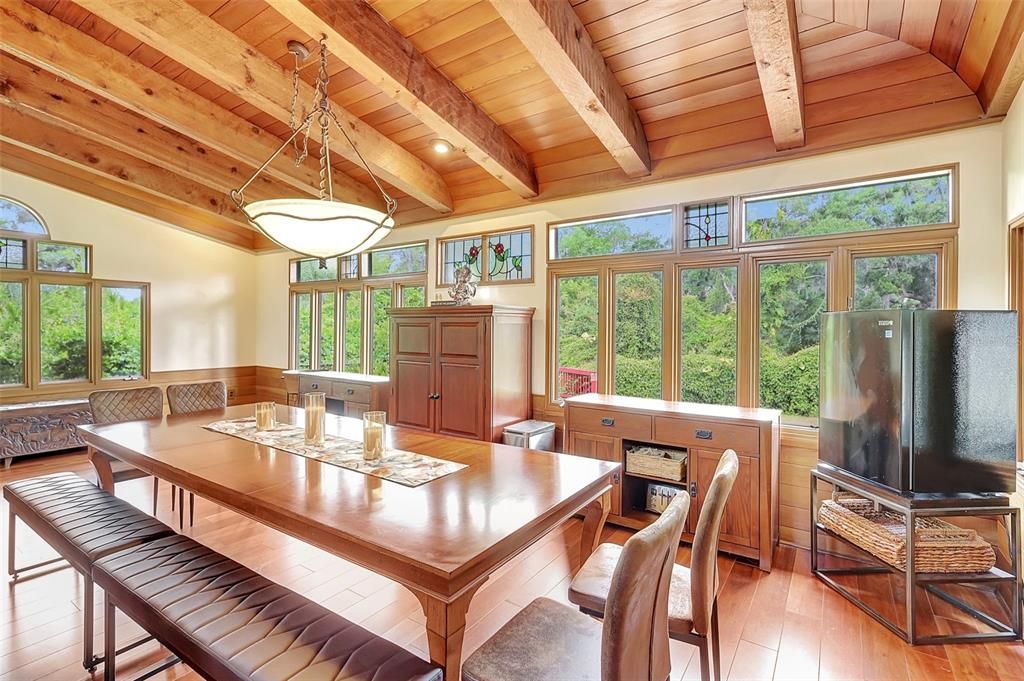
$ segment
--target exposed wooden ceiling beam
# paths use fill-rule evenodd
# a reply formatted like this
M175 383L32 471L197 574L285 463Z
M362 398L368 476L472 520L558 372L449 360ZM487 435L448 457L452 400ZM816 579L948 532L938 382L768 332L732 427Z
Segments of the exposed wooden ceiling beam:
M1007 113L1015 97L1024 83L1024 2L1013 2L1010 6L1001 28L978 90L978 96L987 117L1002 116Z
M744 0L745 15L762 91L776 148L782 150L803 146L805 142L805 132L803 108L803 87L794 0Z
M182 0L81 0L78 4L174 60L229 91L280 121L288 123L291 115L292 77L287 71L240 38ZM353 142L374 171L385 181L440 212L451 212L452 201L445 182L436 171L419 158L336 104L333 109ZM333 150L354 163L361 163L352 147L336 136ZM315 98L312 86L299 80L299 102L306 107Z
M4 105L2 109L3 121L0 138L12 144L28 148L45 155L65 162L120 183L141 188L154 195L202 210L235 225L248 235L249 243L245 245L252 248L254 231L249 227L246 219L225 194L176 175L170 171L44 122Z
M272 242L253 231L240 226L234 222L199 209L158 196L140 188L128 185L103 175L38 152L29 147L18 146L0 137L0 167L30 177L160 220L173 227L240 248L248 250L264 249Z
M0 48L173 130L253 167L258 167L280 146L281 140L264 132L247 121L57 19L33 7L23 0L0 0ZM313 161L296 167L291 159L280 157L266 170L269 174L299 190L303 195L316 194L319 181L318 169ZM378 193L349 176L339 173L334 178L335 197L377 207L383 206Z
M329 49L347 65L392 97L438 135L462 150L475 162L518 195L527 198L537 196L537 182L526 152L496 123L450 80L432 65L410 42L371 7L361 0L348 0L344 2L328 2L321 0L268 0L271 6L309 35L326 35Z
M628 176L637 177L650 174L651 160L643 124L568 0L490 0L494 7L544 71Z
M176 174L225 193L238 186L254 171L230 157L88 92L33 65L21 61L5 53L0 53L0 102L32 117L60 127L168 170ZM261 175L246 192L251 199L267 199L295 194L294 189L271 177Z

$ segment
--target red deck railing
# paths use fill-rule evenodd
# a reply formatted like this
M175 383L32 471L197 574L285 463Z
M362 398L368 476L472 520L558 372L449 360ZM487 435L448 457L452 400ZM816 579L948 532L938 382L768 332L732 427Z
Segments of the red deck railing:
M558 385L560 397L569 397L582 394L597 392L598 386L597 373L593 371L564 367L558 367Z

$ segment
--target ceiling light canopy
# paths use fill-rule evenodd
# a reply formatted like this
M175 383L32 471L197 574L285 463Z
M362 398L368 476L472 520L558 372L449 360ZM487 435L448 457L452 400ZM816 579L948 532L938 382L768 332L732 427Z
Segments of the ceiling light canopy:
M292 133L240 188L230 192L230 196L252 225L274 242L297 253L320 259L323 267L326 259L360 252L374 245L387 235L395 226L393 215L398 203L386 193L331 109L327 94L326 47L325 37L320 40L320 67L317 77L314 102L309 113L296 125L291 126ZM315 121L319 128L320 144L320 175L319 198L293 197L246 202L244 192L259 175L291 144L296 151L295 164L299 165L307 159L310 129ZM330 158L330 129L332 121L341 132L381 194L385 210L334 200ZM309 54L302 44L292 40L287 47L296 56L293 77L292 122L296 117L299 63ZM300 150L299 139L301 135L303 139Z

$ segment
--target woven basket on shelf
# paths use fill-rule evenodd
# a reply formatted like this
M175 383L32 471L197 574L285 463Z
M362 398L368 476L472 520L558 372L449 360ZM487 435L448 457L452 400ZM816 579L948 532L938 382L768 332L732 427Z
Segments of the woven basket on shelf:
M636 446L626 450L626 472L636 474L656 477L672 481L682 481L685 476L687 461L686 451L646 446Z
M844 538L885 562L901 570L906 570L906 520L902 514L889 511L875 511L872 502L852 495L837 495L837 499L824 501L817 515L822 526ZM924 517L915 519L915 571L922 573L962 573L987 572L996 564L993 547L973 530L960 528L937 518Z

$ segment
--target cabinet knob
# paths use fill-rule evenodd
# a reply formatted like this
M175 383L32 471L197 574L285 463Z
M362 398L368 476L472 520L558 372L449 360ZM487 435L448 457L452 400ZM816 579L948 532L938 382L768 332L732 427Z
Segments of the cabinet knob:
M346 391L347 394L350 395L354 394L354 389L350 388L349 387Z
M689 491L691 497L695 498L697 495L697 483L694 481L690 482Z
M319 389L319 384L317 383L311 383L311 389L315 390Z
M705 429L696 429L695 432L695 438L703 440L713 440L713 431Z
M601 419L601 424L604 426L613 426L615 422L616 421L612 418L608 417L605 417Z

